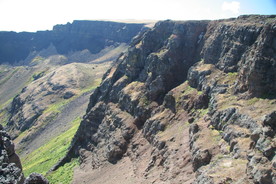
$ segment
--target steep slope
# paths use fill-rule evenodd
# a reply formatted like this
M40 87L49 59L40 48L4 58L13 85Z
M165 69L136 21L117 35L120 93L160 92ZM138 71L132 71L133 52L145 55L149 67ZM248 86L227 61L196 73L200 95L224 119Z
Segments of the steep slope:
M98 183L191 183L275 183L275 137L276 107L275 103L276 59L275 37L276 33L276 21L275 16L255 16L242 16L236 19L213 21L187 21L183 22L167 21L157 23L153 29L141 34L134 39L126 54L119 57L115 65L104 75L102 83L91 96L87 111L73 140L67 156L60 162L60 165L79 155L81 163L81 167L75 171L74 183L85 183L89 182Z

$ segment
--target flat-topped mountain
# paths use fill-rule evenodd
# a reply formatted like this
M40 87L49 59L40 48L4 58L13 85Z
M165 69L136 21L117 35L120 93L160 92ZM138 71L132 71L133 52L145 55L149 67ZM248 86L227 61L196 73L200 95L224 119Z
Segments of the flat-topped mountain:
M93 54L97 53L106 47L119 43L129 43L132 38L141 30L144 24L131 24L102 21L73 21L73 23L68 23L64 25L57 25L50 31L39 31L34 33L26 32L22 32L18 33L14 32L0 32L0 63L8 63L12 64L26 59L31 54L46 49L52 45L56 50L57 54L67 54L71 52L80 51L87 49Z

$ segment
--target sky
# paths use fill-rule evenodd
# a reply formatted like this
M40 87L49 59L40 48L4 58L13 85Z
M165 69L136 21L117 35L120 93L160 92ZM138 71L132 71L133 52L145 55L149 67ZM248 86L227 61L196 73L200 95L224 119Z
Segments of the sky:
M234 17L245 14L276 14L276 0L203 0L0 0L0 31L17 31L15 32L25 31L34 32L40 30L51 30L54 25L59 24L65 24L74 20L110 20L123 19L146 20L164 20L168 19L177 20L183 20L218 19Z

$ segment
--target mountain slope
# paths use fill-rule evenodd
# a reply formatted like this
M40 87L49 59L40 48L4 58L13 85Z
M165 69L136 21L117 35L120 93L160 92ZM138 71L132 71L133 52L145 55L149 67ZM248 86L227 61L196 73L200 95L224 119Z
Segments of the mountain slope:
M72 158L79 155L81 162L81 167L75 171L74 183L81 183L95 181L92 183L116 183L120 182L127 183L134 181L138 183L275 183L275 137L276 107L275 103L276 59L276 49L275 45L276 23L275 16L254 16L242 16L236 19L213 21L187 21L183 22L167 21L157 23L154 28L134 38L126 54L119 57L115 64L104 76L102 83L91 96L87 111L73 140L67 156L61 161L61 165ZM132 170L127 172L127 168Z
M0 32L0 42L3 47L0 48L0 60L9 63L0 66L0 120L2 124L14 140L16 151L21 158L23 169L26 176L33 172L38 172L46 174L51 183L59 183L62 176L68 183L72 178L72 171L77 161L70 165L70 169L64 168L62 173L54 172L47 174L58 162L64 156L73 136L79 125L81 118L84 114L89 101L89 97L92 92L99 84L104 73L112 66L115 59L125 51L132 37L143 29L144 24L130 24L110 22L94 21L76 21L71 24L56 26L53 31L49 31L33 33L14 33ZM6 52L5 49L10 49L11 52ZM11 66L20 64L22 66ZM18 42L17 46L14 42Z

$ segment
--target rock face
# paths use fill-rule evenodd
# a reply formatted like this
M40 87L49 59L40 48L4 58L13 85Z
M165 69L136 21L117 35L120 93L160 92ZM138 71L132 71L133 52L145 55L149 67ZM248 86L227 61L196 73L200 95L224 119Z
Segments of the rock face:
M241 16L235 21L226 23L223 21L217 21L211 22L208 26L205 38L205 43L201 53L205 63L211 64L215 64L217 68L226 72L239 72L239 78L236 90L242 92L247 91L253 95L260 97L273 95L275 91L275 49L275 26L273 22L273 16L266 19L256 16ZM248 23L251 21L255 21L255 23ZM267 23L271 20L271 24Z
M0 125L0 183L15 183L22 184L24 180L24 176L22 172L22 168L20 160L14 149L14 145L8 134L4 131L2 125Z
M75 156L80 156L82 165L93 168L106 167L106 163L125 163L126 158L130 159L136 181L144 183L270 183L276 183L275 166L275 140L276 84L276 50L275 46L276 24L275 16L259 16L242 16L236 19L213 21L190 21L182 22L168 21L158 22L153 29L147 31L134 38L127 53L118 58L115 65L104 75L102 83L91 96L87 111L74 139L65 160ZM106 179L105 183L113 183ZM76 178L75 182L81 181Z
M5 63L13 64L26 59L30 54L44 50L51 47L53 52L60 54L67 54L71 52L80 51L87 49L93 54L100 52L104 48L117 43L129 43L132 37L133 37L143 28L144 24L130 24L99 21L74 21L72 24L68 23L65 25L55 25L52 31L39 31L35 33L24 32L20 33L10 32L0 32L0 64Z

